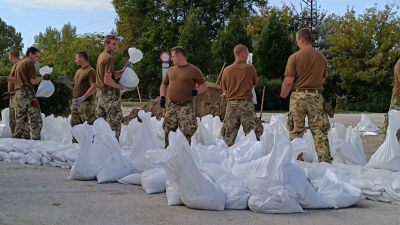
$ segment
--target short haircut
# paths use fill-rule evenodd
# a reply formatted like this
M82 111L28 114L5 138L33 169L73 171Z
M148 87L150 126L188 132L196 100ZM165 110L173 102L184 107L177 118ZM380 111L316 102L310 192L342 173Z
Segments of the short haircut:
M28 57L30 53L35 54L41 51L37 48L32 46L33 47L29 47L26 52L26 57Z
M299 38L303 38L306 42L311 43L313 42L313 39L311 31L307 28L301 28L297 33L297 37Z
M178 53L182 53L186 58L186 53L185 49L181 46L176 46L171 49L171 53L173 52Z
M233 51L235 56L239 56L240 53L244 52L248 53L249 52L248 47L243 44L238 44L235 46Z
M79 57L83 57L86 61L89 61L89 58L87 52L83 51L79 51L75 53L77 54L75 55L79 55Z
M105 44L109 44L112 40L114 40L118 41L118 39L116 35L109 35L105 36L104 42Z
M16 49L12 49L9 51L9 55L15 58L19 58L20 56L20 51Z

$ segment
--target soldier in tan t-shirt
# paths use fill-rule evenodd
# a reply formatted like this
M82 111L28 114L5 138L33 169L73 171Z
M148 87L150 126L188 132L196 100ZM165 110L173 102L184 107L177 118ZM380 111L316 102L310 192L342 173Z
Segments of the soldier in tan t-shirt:
M320 161L330 162L331 158L329 150L328 136L328 132L330 125L328 117L324 110L324 98L322 95L324 81L327 74L327 62L325 57L312 46L312 34L308 29L304 28L297 32L296 37L297 45L301 49L289 57L287 64L285 74L285 79L282 85L281 97L286 98L291 91L288 119L288 128L290 132L290 138L293 139L302 137L305 131L305 118L307 115L310 130L313 136L318 157Z
M81 51L76 53L75 58L75 62L79 68L76 72L74 77L74 81L70 82L67 78L63 77L58 78L60 81L65 84L73 90L73 101L71 107L71 120L70 122L72 127L79 124L86 122L92 125L96 118L95 115L95 99L93 95L96 91L96 73L94 69L90 66L88 57L87 52ZM75 138L73 141L76 142Z
M40 140L40 135L42 127L42 122L40 105L35 95L34 85L39 84L44 79L49 79L48 75L36 77L36 72L35 63L38 63L40 56L40 52L36 47L31 47L27 49L26 57L28 57L17 64L15 71L15 110L16 114L15 137L22 139L31 139Z
M15 137L15 131L16 119L15 106L16 108L15 101L15 70L18 64L21 60L19 59L20 55L18 50L12 50L10 51L9 52L9 59L10 61L13 65L9 76L7 80L8 80L8 84L9 104L9 123L11 131L12 137Z
M234 49L233 52L235 56L235 62L226 68L223 72L221 80L221 88L228 101L222 129L221 133L227 145L231 147L234 143L241 124L246 135L252 130L256 130L256 118L254 105L252 101L252 89L257 85L257 75L254 66L250 64L245 64L249 54L248 48L242 44L237 44ZM256 135L259 140L261 133L257 132Z
M120 90L128 90L124 87L115 81L119 79L124 71L124 69L117 71L115 69L115 63L113 55L118 49L118 40L116 36L112 35L107 35L104 42L105 48L103 52L99 55L96 66L96 79L97 91L96 95L97 99L96 110L96 118L104 118L110 125L113 131L115 131L116 137L118 141L121 130L122 116L123 118L121 103L121 97Z
M171 131L176 131L178 127L182 132L190 143L191 138L197 129L197 122L193 108L193 97L206 91L207 87L204 77L200 69L193 65L188 63L186 59L186 53L183 47L177 46L171 50L174 66L169 69L160 86L160 104L161 108L165 108L166 102L166 96L169 100L169 103L165 111L163 125L165 133L165 145L168 146L168 136Z

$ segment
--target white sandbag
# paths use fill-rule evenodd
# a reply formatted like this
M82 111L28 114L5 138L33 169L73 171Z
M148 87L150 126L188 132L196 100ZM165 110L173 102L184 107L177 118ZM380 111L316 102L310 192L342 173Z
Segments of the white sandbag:
M141 178L141 183L144 190L147 194L159 193L167 191L166 190L166 184L167 176L165 171L164 168L153 168L155 169L150 169L143 172Z
M1 110L1 122L0 124L4 124L5 126L9 127L9 108L4 108L6 109Z
M169 147L158 155L153 154L154 158L159 158L167 174L168 179L172 182L177 181L182 202L187 206L191 208L209 210L223 210L225 207L225 195L222 189L216 184L202 174L196 164L194 158L194 154L191 150L189 144L183 134L179 130L176 132L171 132L169 137L170 139L170 143Z
M200 144L194 145L192 147L197 154L198 164L211 163L221 164L228 156L228 152L226 144L223 140L219 140L217 144L215 145L209 146L205 146Z
M129 63L130 61L133 65L134 64L138 62L143 59L143 55L142 51L136 48L132 47L128 49L129 59Z
M129 150L131 151L129 157L129 161L133 169L133 173L140 173L147 169L154 168L151 161L148 161L145 157L146 151L151 150L160 149L164 147L164 143L159 139L152 128L152 123L150 119L151 117L151 112L147 113L142 110L137 113L142 120L142 123L137 126L138 132L134 132L133 139L134 143Z
M9 159L9 153L1 151L0 152L0 161L8 161Z
M97 168L94 163L92 159L92 155L95 151L92 144L94 135L94 130L93 126L89 125L85 123L86 124L82 124L74 126L72 130L73 135L78 142L80 147L80 151L77 158L74 163L72 167L70 172L69 179L82 180L93 180L96 178Z
M134 137L136 136L136 132L138 132L141 126L142 125L138 122L137 118L136 118L131 121L130 121L128 125L122 125L120 137L120 146L124 149L128 149L132 146L133 146L135 142ZM140 140L135 140L138 141Z
M139 83L139 79L137 75L133 69L129 67L126 67L119 81L119 85L120 84L125 87L134 88L136 88L137 87Z
M199 165L200 172L206 177L215 182L224 176L230 176L231 174L231 172L220 165L215 163L204 163Z
M263 146L263 143L257 140L254 130L253 129L250 133L241 140L240 140L230 147L229 147L228 151L230 152L230 159L235 162L238 163L243 163L252 161L266 155L266 151L265 153Z
M72 128L70 122L67 118L59 117L60 116L56 117L54 115L50 115L48 116L43 118L43 126L41 132L41 140L48 141L61 142L59 143L71 144L72 142Z
M233 163L231 170L233 175L239 177L243 178L258 177L265 177L268 175L267 166L268 163L271 155L269 154L265 156L247 163ZM230 164L228 160L225 160L224 162L226 169L230 167L225 165Z
M361 132L368 132L375 133L379 131L380 130L370 119L366 114L362 113L361 115L361 119L359 123L357 125L358 130Z
M53 68L46 65L46 66L40 68L39 71L40 75L43 75L41 76L52 74L53 70Z
M10 152L9 155L9 159L7 159L11 162L15 162L19 163L24 164L26 163L26 159L25 158L26 154L25 153L17 152Z
M166 183L166 190L167 204L170 206L175 206L182 205L181 196L179 190L179 186L177 182L177 181L172 182L169 180L167 180Z
M343 124L335 123L335 125L328 133L330 141L330 150L333 161L334 164L339 163L343 163L357 165L364 165L367 163L361 139L360 134L357 128L353 129L352 127L345 128Z
M232 176L222 175L224 176L220 177L217 181L217 184L219 184L225 193L226 201L225 209L247 209L248 207L248 202L250 195L247 185L243 179Z
M142 175L143 174L138 173L135 173L131 174L118 180L119 183L126 184L137 185L141 185Z
M11 128L5 124L0 124L0 138L8 138L12 137L11 130Z
M36 97L40 97L49 98L53 94L55 90L55 86L53 84L50 80L42 80L39 85L36 93Z
M391 110L388 114L389 118L389 124L387 129L386 138L384 142L375 153L371 156L370 160L367 165L367 166L380 169L385 169L393 171L400 171L400 146L396 136L396 133L400 126L400 111Z
M257 105L257 97L254 86L251 91L252 93L252 100L253 104Z
M302 154L303 158L304 161L308 162L317 163L318 161L318 157L316 151L314 142L312 134L309 129L304 134L302 138L297 138L291 141L292 146L293 150L293 159L296 160L298 156L298 155Z

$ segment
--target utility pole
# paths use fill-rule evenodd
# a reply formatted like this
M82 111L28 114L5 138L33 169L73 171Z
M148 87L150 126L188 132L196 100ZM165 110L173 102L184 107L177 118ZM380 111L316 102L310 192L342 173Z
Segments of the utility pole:
M303 17L304 22L307 27L309 28L312 33L314 37L314 44L317 44L318 32L318 9L317 0L301 0L301 2L305 4L305 10L306 14Z

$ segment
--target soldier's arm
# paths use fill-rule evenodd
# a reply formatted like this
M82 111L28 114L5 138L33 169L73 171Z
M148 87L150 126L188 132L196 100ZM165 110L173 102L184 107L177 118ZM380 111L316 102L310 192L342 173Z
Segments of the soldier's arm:
M208 86L207 82L204 82L204 83L197 86L196 89L197 90L199 94L203 93L207 90Z
M88 89L84 95L87 99L89 97L91 96L95 93L97 88L95 83L91 83L90 85L91 85L89 89Z
M285 77L284 81L283 81L281 90L280 97L285 98L287 98L291 90L293 85L294 79L293 77Z
M123 70L115 71L113 75L114 77L114 79L119 79L122 75L125 70L125 68L121 69Z
M164 96L165 98L167 91L168 87L169 86L163 83L165 82L162 82L160 86L160 96Z
M31 84L35 85L40 83L43 79L42 75L41 77L37 77L33 79L30 79Z
M121 90L125 89L124 88L123 86L115 82L115 80L113 78L113 73L105 73L104 80L104 84L105 84L111 87Z

